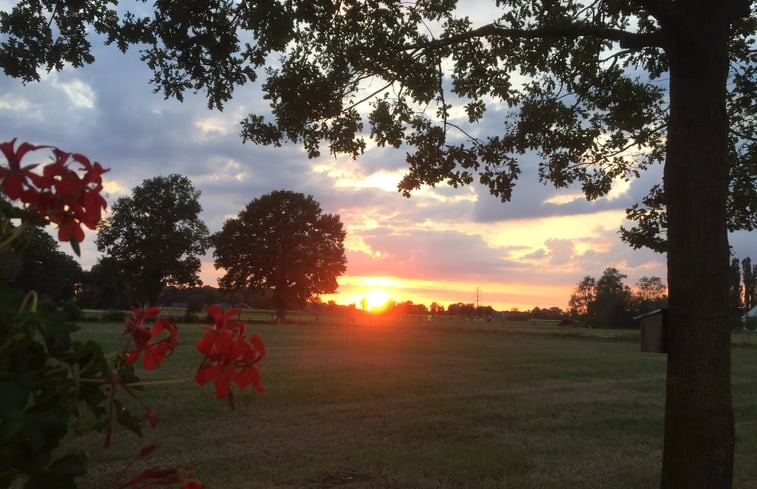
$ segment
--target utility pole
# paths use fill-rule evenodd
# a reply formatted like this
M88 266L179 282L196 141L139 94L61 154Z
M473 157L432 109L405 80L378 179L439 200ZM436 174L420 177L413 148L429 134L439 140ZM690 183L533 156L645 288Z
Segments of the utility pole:
M476 310L478 310L479 306L480 292L480 288L478 287L476 287Z

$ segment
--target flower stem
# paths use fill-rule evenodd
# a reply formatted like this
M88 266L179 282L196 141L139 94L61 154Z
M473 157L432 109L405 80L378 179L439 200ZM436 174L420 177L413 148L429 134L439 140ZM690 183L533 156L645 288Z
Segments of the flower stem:
M31 305L29 309L32 312L36 313L38 304L38 295L36 291L32 290L26 294L19 307L18 313L23 312L27 304L31 301Z

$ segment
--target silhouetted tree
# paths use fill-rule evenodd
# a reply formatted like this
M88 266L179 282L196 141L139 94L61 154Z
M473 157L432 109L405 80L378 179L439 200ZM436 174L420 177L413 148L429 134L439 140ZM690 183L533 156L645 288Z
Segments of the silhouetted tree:
M106 256L100 258L92 268L83 274L82 282L86 293L78 300L82 307L109 309L126 309L137 301L134 291L125 279L120 273L120 268L112 258Z
M315 295L335 292L338 286L337 279L347 269L343 243L345 234L338 215L322 213L320 205L310 196L295 192L279 190L252 200L238 216L225 222L221 231L213 236L215 267L227 270L219 282L222 287L228 289L249 289L262 292L271 290L278 321L284 321L287 308L304 303Z
M597 280L596 287L596 296L594 302L590 304L589 311L590 320L599 326L608 327L625 327L630 325L631 314L630 313L630 304L631 294L630 289L623 283L623 279L627 277L614 268L608 267L604 271L602 276Z
M80 265L70 256L59 250L58 242L51 237L42 227L31 226L26 228L18 244L12 251L0 254L0 279L22 290L28 291L34 290L41 296L57 301L69 300L74 297L74 286L81 280L82 272Z
M741 270L738 258L732 258L730 269L729 299L731 315L738 316L742 313L742 299L741 276Z
M119 198L113 206L112 213L100 226L96 240L97 248L112 259L112 266L133 290L139 300L156 305L162 288L167 285L199 285L200 258L208 247L209 232L199 216L202 209L199 202L200 191L194 189L188 177L176 174L145 179L140 186L133 188L131 196Z
M589 321L589 305L595 301L596 297L596 279L587 275L581 281L574 290L569 300L569 307L572 317L585 321Z
M447 314L453 316L457 316L469 318L475 316L475 305L471 303L467 304L460 302L457 303L449 304L447 308Z
M743 302L745 310L749 310L757 305L757 265L752 265L750 257L747 257L742 260L742 274L744 287L743 288L744 293L743 294L744 297Z
M635 288L632 292L632 307L634 315L648 312L665 307L667 304L667 288L659 277L654 276L650 277L644 276L637 281Z

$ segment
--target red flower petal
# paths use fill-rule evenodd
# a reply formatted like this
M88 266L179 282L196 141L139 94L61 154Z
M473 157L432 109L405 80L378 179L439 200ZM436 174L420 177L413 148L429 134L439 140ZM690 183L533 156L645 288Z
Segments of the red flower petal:
M216 397L220 399L221 398L225 398L229 396L230 392L229 385L229 379L225 376L220 376L215 379L215 383Z
M216 366L208 366L198 370L195 376L195 380L198 385L202 386L222 372L220 368Z

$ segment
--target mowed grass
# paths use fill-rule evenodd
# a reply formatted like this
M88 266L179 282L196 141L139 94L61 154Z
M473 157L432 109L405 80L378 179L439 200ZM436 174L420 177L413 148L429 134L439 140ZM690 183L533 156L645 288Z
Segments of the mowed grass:
M369 319L337 326L320 319L319 324L253 325L269 349L262 368L265 396L250 391L236 392L236 410L231 411L227 402L215 398L212 386L198 387L192 382L148 387L144 399L157 410L162 423L142 440L123 430L117 431L113 448L101 450L102 436L92 436L80 442L92 452L92 474L81 487L101 487L147 443L156 440L161 446L147 464L172 466L214 488L634 488L659 486L664 406L665 355L640 353L638 343L523 334L497 334L451 329L400 326ZM736 488L757 488L757 349L734 348L734 389L737 426ZM198 325L180 325L181 348L156 371L142 377L156 379L191 377L200 358L193 345L202 332ZM80 335L100 340L116 349L121 344L121 324L87 324Z

